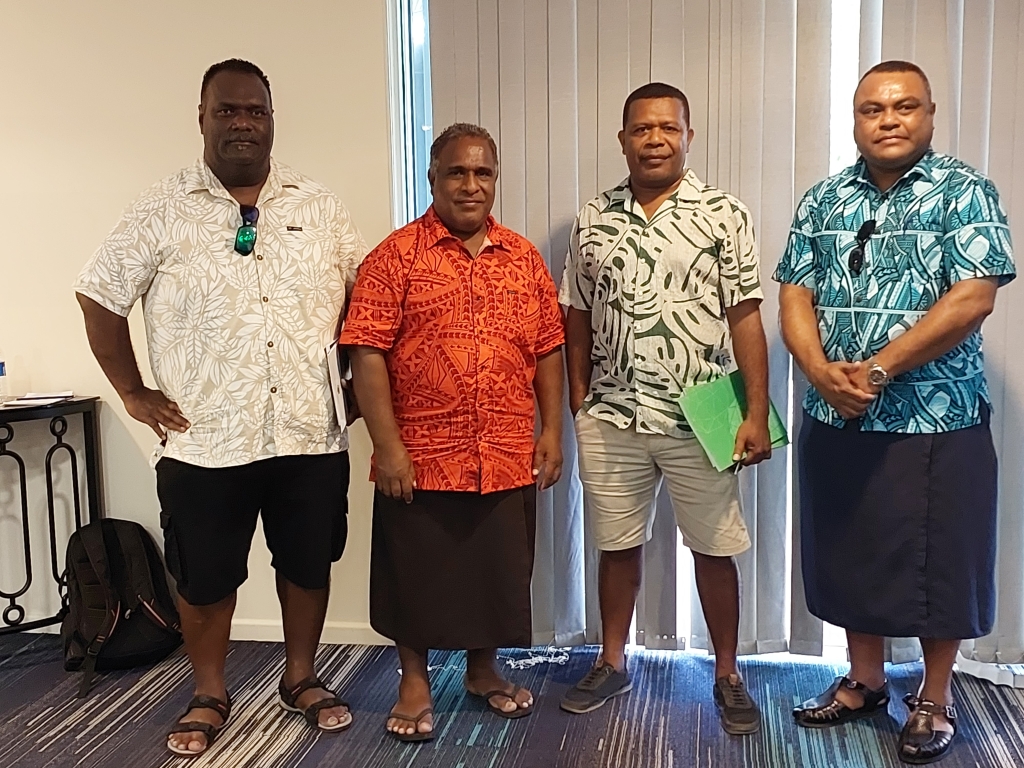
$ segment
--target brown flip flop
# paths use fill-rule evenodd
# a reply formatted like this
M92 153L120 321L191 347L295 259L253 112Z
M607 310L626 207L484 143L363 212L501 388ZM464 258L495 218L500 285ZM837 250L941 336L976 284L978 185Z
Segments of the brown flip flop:
M429 741L434 739L434 732L433 728L430 732L419 732L419 724L429 715L433 714L432 707L427 707L414 717L406 715L393 711L388 715L388 719L399 719L404 721L413 723L415 727L414 733L409 734L405 734L390 730L385 726L387 733L399 741L408 743L413 742L422 742Z

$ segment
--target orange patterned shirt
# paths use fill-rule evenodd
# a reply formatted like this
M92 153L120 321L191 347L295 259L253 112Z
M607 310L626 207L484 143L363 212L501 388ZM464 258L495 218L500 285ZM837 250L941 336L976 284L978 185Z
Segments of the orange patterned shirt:
M554 283L540 253L528 241L489 218L487 242L474 259L458 238L452 236L431 207L423 216L392 234L367 256L360 269L339 343L385 349L394 411L404 444L413 461L419 490L492 492L531 485L535 411L533 384L537 358L564 344L564 326Z

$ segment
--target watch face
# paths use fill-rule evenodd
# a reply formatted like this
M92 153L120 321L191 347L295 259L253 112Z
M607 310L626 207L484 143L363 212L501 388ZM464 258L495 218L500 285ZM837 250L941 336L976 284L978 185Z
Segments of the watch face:
M875 386L881 386L885 384L888 378L886 373L880 368L873 368L868 373L868 379L871 384Z

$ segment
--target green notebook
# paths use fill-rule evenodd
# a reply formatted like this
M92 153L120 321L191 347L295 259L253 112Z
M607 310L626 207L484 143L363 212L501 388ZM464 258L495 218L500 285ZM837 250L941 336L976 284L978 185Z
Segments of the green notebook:
M743 379L738 371L711 382L687 388L679 400L684 416L716 469L721 471L732 467L736 434L743 419L746 403ZM769 403L769 429L773 448L785 446L789 441L786 428L774 405Z

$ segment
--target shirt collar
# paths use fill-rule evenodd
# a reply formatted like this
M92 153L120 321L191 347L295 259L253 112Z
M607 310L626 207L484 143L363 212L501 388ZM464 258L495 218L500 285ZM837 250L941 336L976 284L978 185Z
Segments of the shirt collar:
M703 183L691 169L687 168L676 190L667 199L664 204L670 204L673 208L680 202L698 202L702 199ZM625 210L635 213L639 206L631 189L629 176L616 187L609 192L609 205L619 203Z
M931 183L936 183L936 179L932 171L936 158L934 150L930 147L917 163L904 174L893 186L894 188L906 179L922 178ZM865 159L861 156L853 167L853 179L856 183L877 189L877 186L871 177Z
M186 194L205 191L216 197L237 203L207 164L204 159L200 157L187 171L185 181L185 190ZM293 178L294 174L288 168L279 166L271 157L270 173L259 195L258 206L280 196L285 187L294 188L298 186L298 180Z
M427 247L432 247L446 238L458 239L449 230L436 213L432 204L422 218L422 224L425 229ZM485 238L485 246L489 244L507 251L512 250L505 233L505 229L497 223L492 215L488 215L487 222L487 232Z

